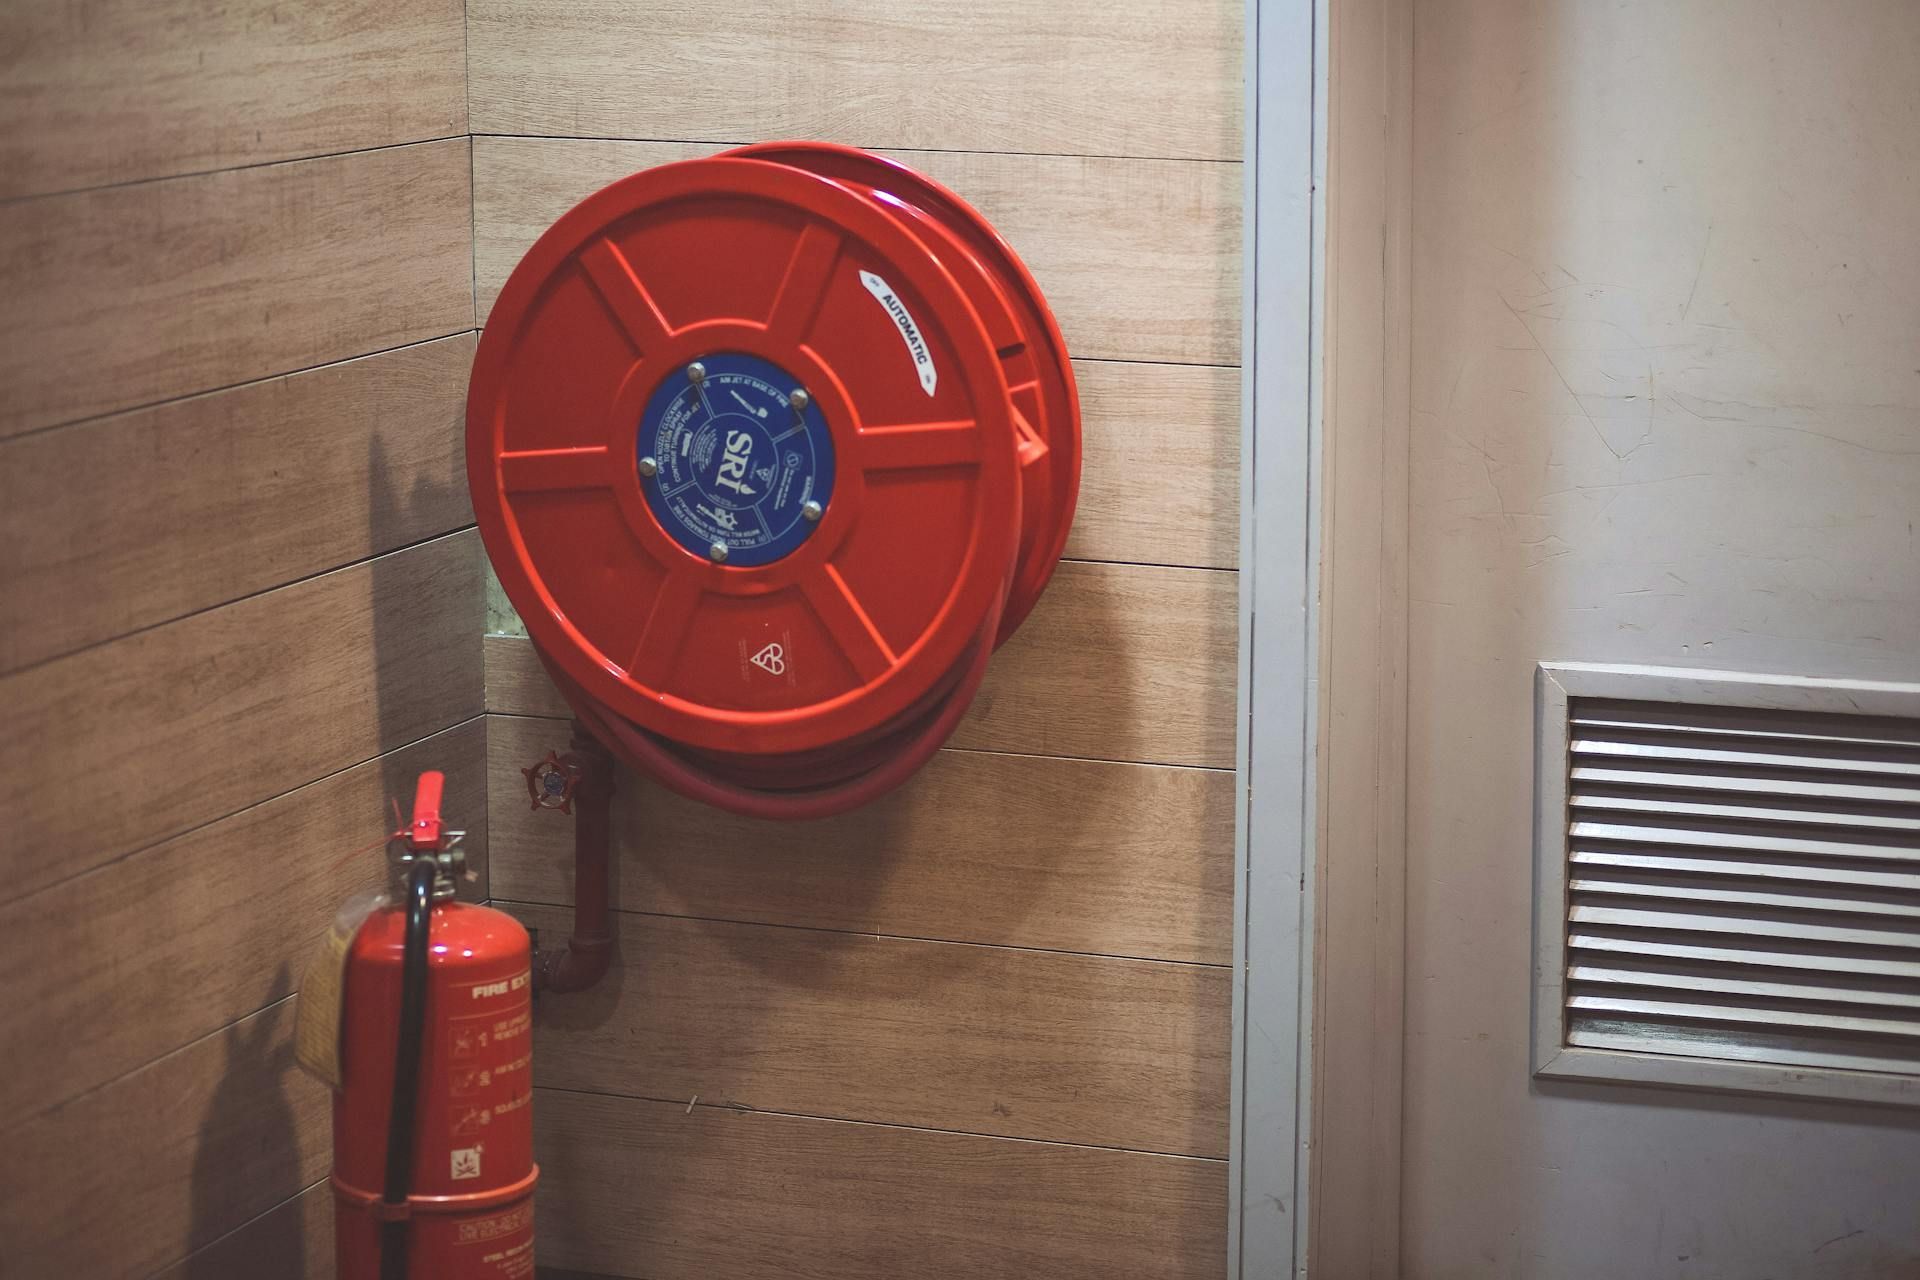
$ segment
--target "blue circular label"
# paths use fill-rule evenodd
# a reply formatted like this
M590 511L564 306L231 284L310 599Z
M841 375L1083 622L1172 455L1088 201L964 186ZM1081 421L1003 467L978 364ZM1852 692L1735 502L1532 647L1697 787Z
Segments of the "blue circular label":
M749 354L722 352L702 357L697 363L704 375L696 379L684 365L663 381L647 402L638 432L642 492L662 526L681 546L705 558L715 544L725 544L728 565L764 565L791 553L809 537L830 498L834 471L834 448L824 415L808 397L796 408L792 394L800 385L777 365Z

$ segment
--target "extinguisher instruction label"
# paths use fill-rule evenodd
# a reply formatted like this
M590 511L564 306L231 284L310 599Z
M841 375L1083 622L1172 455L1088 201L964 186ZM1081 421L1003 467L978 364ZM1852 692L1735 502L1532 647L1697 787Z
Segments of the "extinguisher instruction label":
M446 1024L447 1108L445 1112L449 1145L449 1179L461 1182L483 1179L486 1168L487 1136L495 1125L530 1103L531 974L524 971L507 977L451 985L448 989L449 1005L456 1011Z

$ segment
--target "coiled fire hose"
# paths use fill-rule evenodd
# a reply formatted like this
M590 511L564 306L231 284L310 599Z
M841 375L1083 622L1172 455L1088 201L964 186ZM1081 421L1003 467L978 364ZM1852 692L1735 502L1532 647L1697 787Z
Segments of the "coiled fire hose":
M700 802L762 818L817 818L860 806L903 782L953 733L982 684L990 656L1031 611L1063 550L1078 490L1080 410L1063 338L1031 275L980 214L941 186L885 158L822 143L762 145L643 171L587 197L538 239L500 291L479 347L469 396L467 460L477 522L501 583L549 674L580 722L630 767Z

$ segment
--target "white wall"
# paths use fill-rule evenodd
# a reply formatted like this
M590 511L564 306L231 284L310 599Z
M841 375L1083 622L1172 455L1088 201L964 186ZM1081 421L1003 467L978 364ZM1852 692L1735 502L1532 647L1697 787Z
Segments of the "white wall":
M1634 1089L1537 1085L1527 1075L1531 665L1541 659L1624 661L1896 679L1920 676L1920 73L1920 2L1436 0L1416 8L1409 854L1403 1256L1408 1278L1735 1279L1920 1276L1920 1115Z

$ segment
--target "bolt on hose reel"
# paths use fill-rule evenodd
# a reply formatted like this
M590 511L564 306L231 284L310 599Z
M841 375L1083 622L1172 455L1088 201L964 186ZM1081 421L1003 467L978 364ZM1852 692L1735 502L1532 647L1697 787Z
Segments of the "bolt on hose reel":
M1031 275L981 216L953 194L894 162L846 147L781 142L660 167L611 184L566 213L529 251L500 292L478 350L468 400L468 467L476 518L499 577L547 668L582 722L628 763L699 800L762 816L818 816L856 806L903 780L948 737L981 682L987 658L1032 609L1063 549L1078 490L1079 409L1063 339Z

